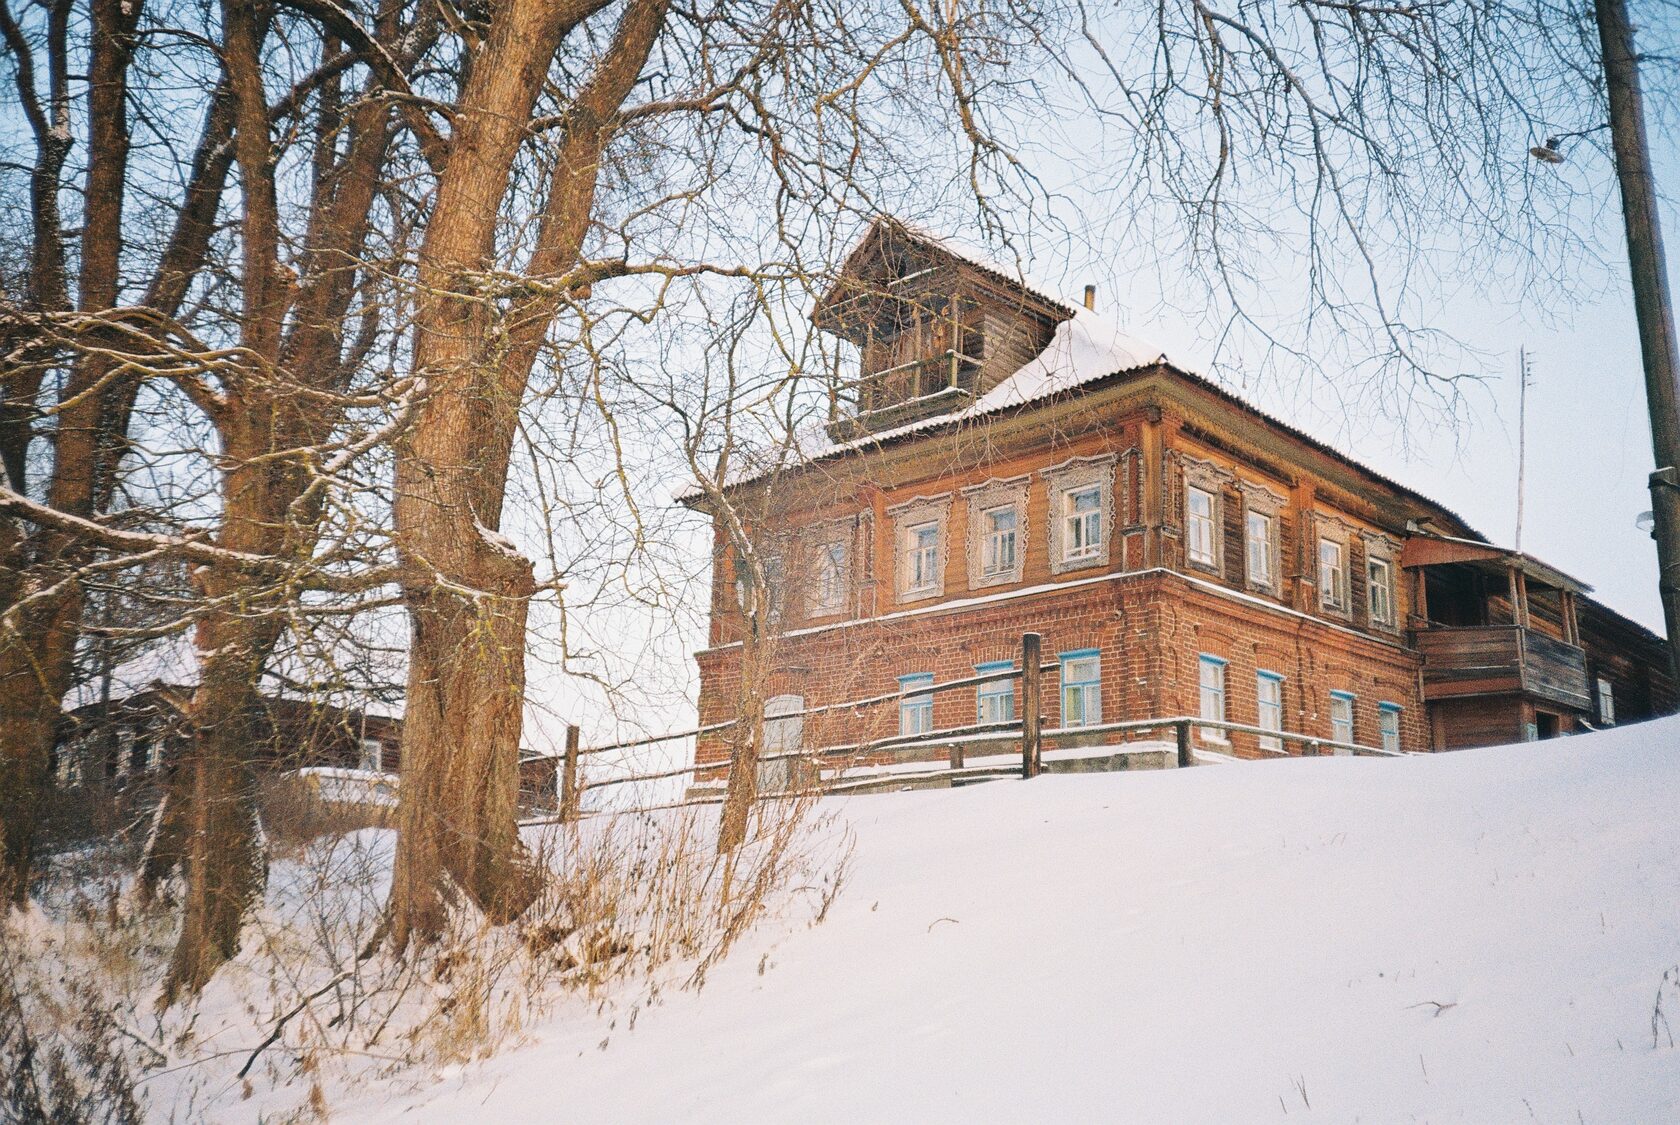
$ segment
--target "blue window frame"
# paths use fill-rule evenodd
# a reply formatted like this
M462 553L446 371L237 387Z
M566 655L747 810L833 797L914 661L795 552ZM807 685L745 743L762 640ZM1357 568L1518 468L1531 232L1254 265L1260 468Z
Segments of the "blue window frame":
M1270 731L1284 731L1283 689L1285 680L1284 675L1260 669L1257 673L1257 726ZM1282 739L1267 734L1259 737L1259 744L1262 749L1270 751L1282 751Z
M1059 653L1061 692L1061 722L1063 727L1091 726L1102 723L1101 677L1100 651L1095 648Z
M1000 679L977 685L977 722L982 723L1005 722L1015 719L1014 692L1014 681L1010 679ZM1014 665L1013 661L995 661L975 665L975 673L982 674L1012 670Z
M1398 704L1390 702L1379 702L1379 730L1383 749L1395 752L1401 751L1400 725L1403 708Z
M1352 693L1339 690L1331 690L1330 698L1331 737L1333 741L1345 743L1354 743L1356 734L1355 713L1356 696Z
M933 696L929 694L904 695L900 704L900 735L928 734L933 728ZM932 685L934 681L933 673L915 673L898 677L901 691Z
M1227 721L1226 698L1226 659L1202 652L1198 658L1199 718L1223 722ZM1218 728L1204 727L1199 729L1200 737L1206 741L1222 743L1228 742L1227 732Z

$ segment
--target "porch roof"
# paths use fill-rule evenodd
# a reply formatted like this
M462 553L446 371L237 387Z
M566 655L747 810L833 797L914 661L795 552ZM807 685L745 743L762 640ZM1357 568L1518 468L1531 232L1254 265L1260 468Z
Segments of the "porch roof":
M1561 571L1522 552L1475 540L1444 536L1415 535L1404 542L1400 565L1407 570L1446 564L1462 564L1493 572L1502 573L1514 569L1522 572L1529 581L1544 587L1580 594L1589 593L1592 588Z

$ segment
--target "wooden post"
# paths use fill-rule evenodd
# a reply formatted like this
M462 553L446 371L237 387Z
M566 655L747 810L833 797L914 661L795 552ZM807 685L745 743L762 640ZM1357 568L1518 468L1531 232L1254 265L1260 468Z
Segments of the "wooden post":
M1179 768L1185 768L1194 765L1194 761L1191 741L1190 726L1189 721L1180 721L1175 724L1175 735L1177 751L1177 764Z
M565 750L562 769L559 816L562 823L577 819L580 804L577 786L577 771L579 752L579 727L569 724L567 728Z
M1041 771L1041 636L1034 631L1022 635L1022 779L1036 777Z

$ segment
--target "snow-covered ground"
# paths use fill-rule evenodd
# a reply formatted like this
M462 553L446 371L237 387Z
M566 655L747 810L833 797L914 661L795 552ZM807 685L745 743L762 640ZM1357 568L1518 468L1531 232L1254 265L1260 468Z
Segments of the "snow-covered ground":
M1680 1061L1665 1020L1680 1022L1680 959L1680 720L1556 742L1399 760L1328 758L1210 766L1184 771L1072 776L850 799L843 809L858 844L846 887L825 924L790 933L770 920L713 971L702 990L673 990L630 1020L630 995L600 1014L574 1006L535 1031L532 1044L415 1087L372 1087L332 1105L335 1121L954 1121L958 1120L1680 1122Z

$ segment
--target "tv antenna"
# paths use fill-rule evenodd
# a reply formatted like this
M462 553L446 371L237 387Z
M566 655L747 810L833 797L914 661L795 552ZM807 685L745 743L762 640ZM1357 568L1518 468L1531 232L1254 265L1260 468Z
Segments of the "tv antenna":
M1533 378L1532 366L1527 356L1525 347L1519 347L1519 358L1518 463L1516 506L1516 523L1513 547L1517 552L1521 552L1524 509L1524 493L1526 458L1526 395Z

